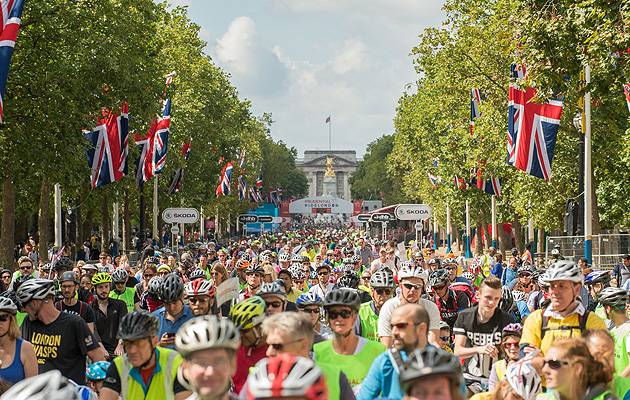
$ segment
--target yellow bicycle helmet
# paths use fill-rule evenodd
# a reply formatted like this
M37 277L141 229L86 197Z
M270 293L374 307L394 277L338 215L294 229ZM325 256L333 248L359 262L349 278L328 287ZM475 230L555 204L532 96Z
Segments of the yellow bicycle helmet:
M101 272L99 273L98 273L93 276L91 281L92 285L98 285L104 283L112 283L112 278L110 274L105 272Z
M266 305L264 300L259 296L253 296L233 306L229 313L229 317L240 330L250 329L262 323L265 317Z

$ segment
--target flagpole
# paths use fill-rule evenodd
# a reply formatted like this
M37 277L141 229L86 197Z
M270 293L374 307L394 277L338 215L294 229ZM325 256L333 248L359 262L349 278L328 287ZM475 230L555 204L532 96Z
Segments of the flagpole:
M158 215L159 211L158 206L158 178L157 174L154 178L153 197L153 228L152 235L155 240L159 242L158 223Z
M437 250L438 246L438 227L437 216L434 212L433 219L433 234L434 242L433 249L436 250Z
M533 243L535 239L534 224L533 217L531 209L531 201L529 201L529 208L528 229L528 243Z
M451 219L450 206L447 202L446 207L446 237L447 247L446 252L447 254L451 252Z
M471 239L470 218L469 202L470 201L466 200L466 213L465 217L466 223L466 231L465 252L465 257L468 258L472 258L471 245Z
M332 151L332 114L330 114L329 117L329 124L328 122L329 128L329 152Z
M584 256L587 260L587 263L592 265L592 200L591 161L592 142L591 131L591 97L590 92L586 92L584 96L584 116L583 120L584 136ZM590 85L590 65L588 63L585 68L585 81L586 85Z
M491 226L492 234L491 236L492 240L491 244L496 250L497 246L497 231L496 210L496 196L492 194L491 199Z
M200 207L200 240L204 242L206 241L204 239L205 235L205 231L204 233L205 228L204 217L203 207L204 206Z

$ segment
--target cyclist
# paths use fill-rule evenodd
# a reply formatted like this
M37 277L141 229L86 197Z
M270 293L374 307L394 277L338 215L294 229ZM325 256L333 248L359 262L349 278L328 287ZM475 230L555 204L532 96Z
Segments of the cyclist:
M359 311L359 316L355 325L355 333L368 339L378 341L378 317L383 304L392 297L394 291L395 285L392 273L387 269L383 269L375 272L370 278L370 287L373 300L361 304Z
M321 299L325 298L326 294L332 290L334 286L330 281L331 268L329 264L323 264L318 266L316 270L318 278L318 284L310 288L309 292L318 295Z
M489 390L493 391L503 379L506 373L507 367L520 359L519 350L519 343L522 331L522 325L519 323L512 323L504 327L501 334L500 353L502 357L500 360L493 364L489 380Z
M160 288L160 298L164 305L151 314L158 318L159 324L158 334L160 346L174 348L174 341L177 330L188 320L193 317L192 311L188 305L183 303L184 291L184 285L181 279L176 273L171 273L162 280L162 284Z
M94 336L83 319L78 316L57 310L53 304L54 294L54 284L52 280L42 279L29 279L20 284L17 290L16 295L22 309L28 314L29 318L25 319L22 326L22 337L33 345L38 361L40 373L56 369L68 378L79 384L85 384L85 369L86 355L93 361L100 361L104 359L103 352Z
M429 285L433 293L435 302L440 311L441 319L449 324L449 326L453 327L457 318L458 312L470 307L470 300L462 291L455 291L449 288L450 280L448 269L437 269L429 274Z
M261 287L262 281L264 274L264 270L261 266L252 263L245 269L245 273L247 285L241 292L238 300L242 301L251 297L257 294Z
M332 332L328 326L321 322L321 308L323 304L323 301L317 294L308 292L310 293L305 293L299 296L296 303L298 311L305 313L309 316L313 329L314 337L313 342L318 343L332 337Z
M233 306L229 313L229 317L239 330L241 337L241 344L237 351L237 368L233 380L235 392L239 394L245 382L250 368L254 366L258 361L265 357L267 349L267 345L262 331L261 324L265 317L266 305L264 300L258 296L253 296Z
M59 280L62 297L62 300L56 301L55 306L58 310L80 316L86 323L91 331L94 332L94 326L95 316L90 306L85 302L78 300L77 290L78 284L78 280L75 273L71 271L68 271L61 274Z
M3 296L0 296L0 349L2 349L2 354L0 354L0 366L4 365L6 368L0 368L0 380L10 384L14 384L26 378L36 375L38 371L37 361L34 348L31 343L20 338L20 330L16 321L17 307L12 298Z
M120 398L127 400L156 399L175 400L184 399L191 394L179 382L177 378L177 371L182 362L182 356L174 350L157 346L157 335L159 322L156 317L145 312L134 311L123 318L118 333L119 339L123 341L125 354L115 357L109 368L100 393L99 400L116 400Z
M257 363L254 370L247 379L247 391L245 396L246 400L256 400L293 399L320 400L329 398L325 382L324 375L319 367L311 360L307 358L294 356L289 354L282 354L275 357L266 358Z
M112 281L112 277L107 273L102 272L94 275L92 279L96 295L96 301L92 303L91 310L95 316L95 320L96 330L107 353L106 358L111 359L115 355L119 355L123 354L122 342L117 340L116 335L122 319L127 313L127 307L123 301L109 297Z
M579 337L584 330L597 329L606 329L604 321L593 313L588 311L579 300L579 296L582 286L583 276L579 267L573 262L562 260L555 263L543 274L542 279L550 284L550 304L544 309L535 310L525 319L520 345L525 348L528 354L535 348L541 350L544 356L553 342L560 339L570 337ZM536 367L541 361L539 356L533 363Z
M163 306L159 296L160 294L160 290L162 283L162 276L155 275L149 282L147 289L143 294L142 299L140 304L140 308L144 310L148 310L149 312L153 312Z
M230 320L208 315L204 315L189 320L178 330L176 338L176 350L185 358L179 372L180 381L191 387L193 395L186 400L212 399L217 400L234 400L238 399L230 392L232 376L236 373L236 353L240 344L240 336L238 330Z
M127 282L129 278L128 272L123 268L118 268L112 273L111 277L114 285L113 290L110 291L109 296L112 298L124 301L129 312L133 311L140 304L136 299L134 287L127 287Z
M2 400L84 400L79 393L77 389L77 385L65 377L58 370L52 370L45 373L28 378L21 381L9 388L0 398Z
M627 304L630 299L627 291L623 289L609 287L600 292L599 297L599 302L604 308L607 318L611 321L614 326L611 331L615 344L615 370L616 374L628 380L630 387L630 323L626 311Z
M284 284L282 280L274 282L262 284L258 294L266 302L266 314L271 315L279 313L287 310L287 305L292 304L292 310L295 310L296 308L294 303L288 303L286 297L286 293L284 289Z
M197 278L186 283L184 289L188 303L188 304L194 317L205 315L215 314L213 310L215 295L215 288L211 281L206 280L205 278Z
M596 303L597 305L595 308L595 314L602 319L606 321L606 314L603 305L598 302L598 298L601 291L606 288L610 286L611 278L610 271L598 270L590 273L586 275L584 279L584 283L590 295ZM609 328L613 328L610 325Z
M360 306L360 298L355 290L344 288L332 290L324 299L324 307L329 325L333 332L333 338L313 345L315 361L338 366L346 375L352 386L357 390L375 358L385 350L385 346L380 343L357 336L354 332L354 326Z
M88 366L86 370L86 376L88 387L92 390L98 395L103 387L103 383L107 375L107 371L109 368L111 363L106 361L99 361Z
M452 354L436 348L432 346L426 346L424 349L415 351L401 367L400 378L400 383L406 395L405 400L422 400L432 398L438 398L444 400L464 400L460 387L463 380L459 359Z

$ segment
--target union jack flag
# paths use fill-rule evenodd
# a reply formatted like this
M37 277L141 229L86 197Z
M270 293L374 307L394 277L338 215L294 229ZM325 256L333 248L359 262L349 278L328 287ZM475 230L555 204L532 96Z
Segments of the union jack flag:
M253 187L249 187L249 197L250 201L258 203L263 201L259 191L257 190Z
M629 111L630 111L630 83L626 84L623 84L625 98L626 98L627 103Z
M269 192L269 201L275 205L277 207L279 207L280 201L280 195L278 194L278 190L274 190Z
M479 185L477 178L473 177L471 180L471 186L481 187L484 191L486 193L500 197L502 194L502 180L499 178L493 177L482 182L482 185Z
M189 158L191 150L191 140L189 140L189 141L182 144L182 146L181 153L185 161L186 159L186 162Z
M128 105L125 101L122 106L120 115L109 110L104 116L98 120L99 125L91 131L84 131L84 136L89 140L90 146L87 151L87 155L88 165L91 169L91 184L92 188L98 188L110 183L118 181L127 174L128 132Z
M481 116L479 108L481 103L481 98L480 93L478 88L471 88L471 101L470 124L470 135L472 138L474 127L475 119Z
M222 171L219 183L216 189L215 193L217 197L230 195L230 190L231 178L233 170L233 166L232 162L227 162Z
M532 101L537 92L534 88L521 89L513 82L509 89L508 130L508 164L529 174L547 180L551 179L551 168L559 125L563 107L562 101L552 100L543 104L537 104ZM512 72L517 76L525 69L512 66Z
M261 175L259 175L256 181L256 188L259 190L261 190L263 186L263 180Z
M247 198L248 190L248 185L245 177L241 175L238 178L239 201L243 201Z
M441 182L441 178L430 173L428 173L428 175L429 181L430 181L433 188L436 189Z
M167 157L170 124L171 102L170 98L165 101L162 116L153 120L146 136L135 135L136 145L141 146L141 154L138 160L137 173L136 179L139 186L164 170Z
M1 4L0 51L0 124L4 119L4 102L7 81L11 59L18 33L21 26L21 17L24 0L2 0Z

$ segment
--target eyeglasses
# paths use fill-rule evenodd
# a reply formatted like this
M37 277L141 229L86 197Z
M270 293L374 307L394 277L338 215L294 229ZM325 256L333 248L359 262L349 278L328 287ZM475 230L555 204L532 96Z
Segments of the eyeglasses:
M440 336L441 341L445 342L449 342L450 340L450 336Z
M453 267L455 266L451 267L446 267L447 270L452 271L457 269L457 267Z
M22 270L26 270L31 269L34 267L32 266L28 265L30 266L20 266L19 269Z
M195 303L193 304L200 303L205 303L209 301L209 298L207 297L189 297L188 299L189 303Z
M318 308L305 308L301 310L301 311L305 313L315 314L319 314L320 313L320 309Z
M379 288L374 291L379 295L383 296L384 295L391 295L392 291L391 289L387 289Z
M404 283L403 286L404 287L408 290L413 290L411 289L419 290L423 287L422 286L418 284Z
M108 258L104 256L100 256L102 257L99 257L99 259L106 259Z
M270 308L279 308L281 307L283 303L280 301L276 301L272 302L266 302L267 307Z
M513 347L517 348L519 347L519 343L517 342L507 342L502 344L504 345L502 346L510 348Z
M327 271L321 271L323 272L318 272L318 275L321 276L329 275L329 272Z
M11 315L9 314L0 314L0 320L1 322L5 322L9 320Z
M3 280L7 279L11 279L11 275L4 275L6 276L2 276L2 278Z
M291 344L296 343L304 339L305 338L301 338L296 340L284 343L267 343L269 347L270 347L277 351L283 351L284 347Z
M329 320L334 320L340 317L343 319L347 319L351 317L353 313L352 311L347 310L344 310L340 311L328 311L327 315Z
M553 360L544 360L543 365L548 365L550 369L554 370L558 370L562 368L562 366L565 366L570 364L571 363L567 361Z
M438 285L440 286L433 286L433 289L436 290L441 290L445 288L447 286L443 285Z

